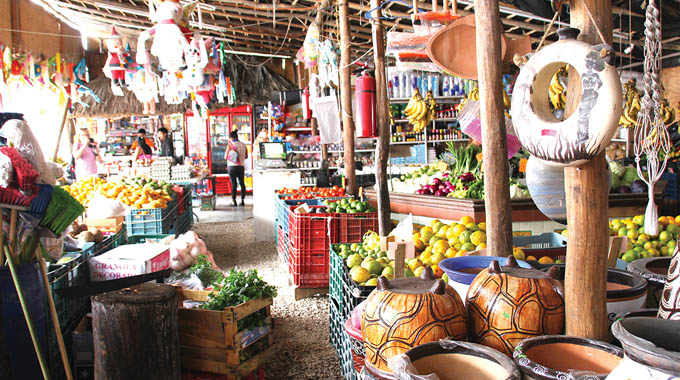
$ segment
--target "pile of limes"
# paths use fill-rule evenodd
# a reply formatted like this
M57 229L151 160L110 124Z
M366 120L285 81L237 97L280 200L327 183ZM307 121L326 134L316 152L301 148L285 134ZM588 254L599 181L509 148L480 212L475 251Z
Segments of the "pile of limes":
M668 256L672 256L676 247L676 241L680 232L680 216L662 216L658 218L659 232L658 236L650 236L645 233L644 228L644 215L637 215L632 218L618 219L614 219L609 222L610 234L612 236L626 237L629 241L628 246L628 250L619 254L619 258L629 263L641 258Z

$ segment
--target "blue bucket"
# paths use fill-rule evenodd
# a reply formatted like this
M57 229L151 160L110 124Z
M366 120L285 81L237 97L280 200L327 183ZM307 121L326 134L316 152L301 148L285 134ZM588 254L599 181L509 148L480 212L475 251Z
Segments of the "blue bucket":
M439 266L447 275L449 279L449 285L457 291L463 301L465 302L468 288L479 272L487 268L494 261L499 261L499 264L506 265L507 257L487 256L462 256L446 259L440 262ZM524 261L517 260L518 265L522 268L532 268L531 265Z

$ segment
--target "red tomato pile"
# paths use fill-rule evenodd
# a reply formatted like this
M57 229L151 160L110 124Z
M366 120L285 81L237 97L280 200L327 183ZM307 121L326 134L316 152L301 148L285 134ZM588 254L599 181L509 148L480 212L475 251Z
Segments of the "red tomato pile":
M308 186L295 189L289 188L284 188L277 191L277 194L290 194L282 199L289 200L312 199L315 198L323 198L340 197L345 195L345 192L343 188L336 186L325 188L321 188L314 186Z

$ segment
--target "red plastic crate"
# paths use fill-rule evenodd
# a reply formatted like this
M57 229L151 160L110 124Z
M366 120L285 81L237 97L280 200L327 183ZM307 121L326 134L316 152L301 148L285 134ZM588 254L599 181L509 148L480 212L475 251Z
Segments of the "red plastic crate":
M338 214L334 213L312 213L298 214L293 211L297 208L292 206L288 209L289 219L289 237L290 247L300 250L311 250L324 251L328 254L328 249L331 242L337 235L337 230ZM313 209L317 209L324 206L308 206Z
M305 288L328 287L329 281L329 248L317 250L302 250L289 247L289 272L294 285L301 288Z
M232 191L231 184L229 177L216 177L215 186L215 194L220 195L230 195Z
M371 231L378 232L378 216L377 212L370 212L366 213L338 214L338 231L337 238L331 243L359 243L363 241L363 237L366 232Z

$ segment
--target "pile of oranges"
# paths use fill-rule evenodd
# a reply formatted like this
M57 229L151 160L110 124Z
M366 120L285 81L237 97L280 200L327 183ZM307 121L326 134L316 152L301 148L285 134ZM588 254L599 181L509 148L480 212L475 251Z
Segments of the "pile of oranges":
M79 181L71 185L64 186L63 189L80 202L83 206L87 207L96 194L101 194L107 198L119 200L124 204L134 209L159 208L165 208L172 198L164 189L154 189L149 186L145 186L127 185L123 183L109 182L99 178L93 178Z

